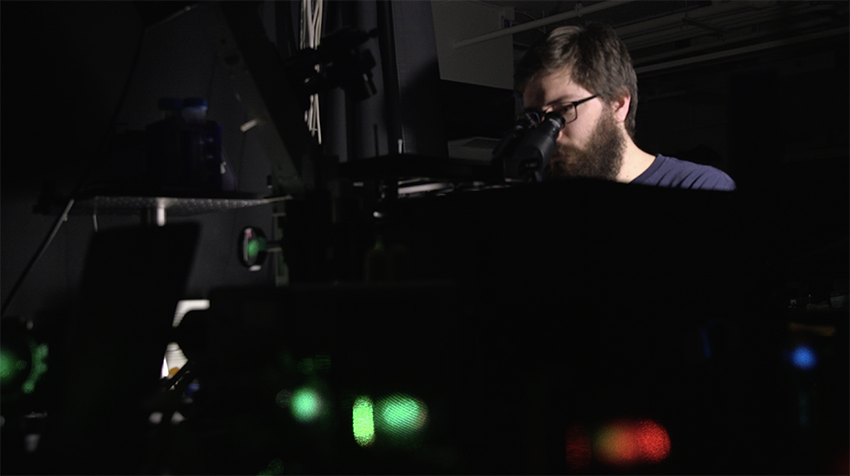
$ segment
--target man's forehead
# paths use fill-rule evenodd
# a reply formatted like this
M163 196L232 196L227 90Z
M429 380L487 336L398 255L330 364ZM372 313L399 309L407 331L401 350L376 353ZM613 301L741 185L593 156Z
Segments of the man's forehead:
M587 92L584 88L574 82L569 68L564 68L556 71L550 72L547 71L539 73L530 80L523 92L523 102L526 107L540 107L566 101L572 101L580 99L586 96Z

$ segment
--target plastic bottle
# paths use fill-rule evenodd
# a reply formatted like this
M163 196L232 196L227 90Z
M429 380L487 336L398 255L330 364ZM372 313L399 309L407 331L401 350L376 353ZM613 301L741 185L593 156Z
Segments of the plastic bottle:
M222 130L218 124L206 118L208 106L206 99L194 97L184 99L174 98L160 98L158 105L162 115L161 120L148 126L148 184L157 191L168 190L193 191L231 191L236 189L236 179L224 157L222 145Z
M188 148L186 152L192 173L191 182L193 188L214 191L231 191L236 189L236 179L225 158L222 143L222 131L220 125L207 119L208 104L206 99L197 97L184 98L182 116L186 123L187 133L186 143Z

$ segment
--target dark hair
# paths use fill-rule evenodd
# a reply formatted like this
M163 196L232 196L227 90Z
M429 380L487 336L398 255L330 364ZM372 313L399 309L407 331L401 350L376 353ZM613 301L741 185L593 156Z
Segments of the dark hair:
M516 66L514 77L516 91L521 95L529 82L539 75L551 73L570 68L573 81L610 103L614 100L623 97L626 91L632 96L625 122L626 131L634 138L636 109L638 103L637 79L628 50L610 26L598 23L589 23L583 26L567 26L556 28L540 41L534 44Z

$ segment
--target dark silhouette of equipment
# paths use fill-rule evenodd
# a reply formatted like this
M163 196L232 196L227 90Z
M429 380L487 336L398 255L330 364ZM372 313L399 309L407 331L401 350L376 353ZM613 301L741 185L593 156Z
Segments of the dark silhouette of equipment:
M556 140L559 132L566 124L561 114L552 112L546 115L540 120L526 114L519 117L515 123L514 127L503 139L493 152L494 163L502 164L505 180L541 181L543 171L554 153Z

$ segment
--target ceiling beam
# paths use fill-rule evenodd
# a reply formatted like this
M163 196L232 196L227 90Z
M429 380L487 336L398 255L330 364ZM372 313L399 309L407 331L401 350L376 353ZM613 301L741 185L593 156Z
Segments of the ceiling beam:
M563 13L543 18L511 27L459 41L454 44L454 48L460 48L523 31L581 16L587 14L623 5L631 2L635 0L609 0L585 7L581 7L579 3L573 11Z

